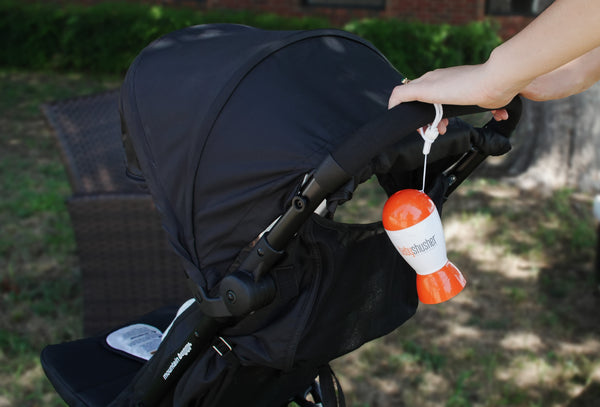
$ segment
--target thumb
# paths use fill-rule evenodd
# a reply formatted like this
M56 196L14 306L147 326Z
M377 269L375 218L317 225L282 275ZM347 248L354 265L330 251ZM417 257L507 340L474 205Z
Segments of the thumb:
M412 87L407 85L409 80L403 81L403 84L395 87L392 92L388 101L388 110L398 105L403 102L413 101L416 100L411 94Z

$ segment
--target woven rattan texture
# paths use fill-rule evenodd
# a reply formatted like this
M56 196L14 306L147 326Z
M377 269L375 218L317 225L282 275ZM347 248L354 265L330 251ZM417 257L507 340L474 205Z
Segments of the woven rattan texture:
M112 91L96 95L59 101L43 105L43 110L58 139L63 157L74 193L119 192L143 192L124 176L125 168L125 156L121 140L120 119L118 109L118 91Z
M89 334L113 327L158 307L169 304L178 304L191 296L179 260L169 247L156 210L150 196L125 176L125 155L122 147L117 91L45 104L42 109L56 136L74 194L68 201L68 208L75 234L82 279L84 311L84 333Z

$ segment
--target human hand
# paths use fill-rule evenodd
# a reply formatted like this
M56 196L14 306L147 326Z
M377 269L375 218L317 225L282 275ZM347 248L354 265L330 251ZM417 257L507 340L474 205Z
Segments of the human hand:
M497 121L507 120L509 116L507 110L505 109L498 109L494 110L491 110L491 112L493 116L493 118Z
M448 124L449 124L449 120L446 118L445 118L441 120L437 127L438 128L438 132L441 136L442 135L446 133ZM425 132L428 126L424 126L418 129L416 129L420 132Z
M429 103L434 103L456 105L476 105L486 108L492 109L504 106L517 94L519 89L504 89L487 71L485 64L481 65L470 65L458 66L431 71L416 79L407 82L394 88L388 102L388 107L391 108L403 102L418 101Z
M405 80L403 84L395 87L388 101L388 108L391 108L403 102L416 101L431 103L462 105L477 105L488 108L506 105L513 98L512 92L495 92L496 96L490 96L489 87L479 85L486 68L482 65L473 65L469 66L460 66L436 70L429 72L417 79L411 81ZM504 109L494 109L492 112L495 120L508 120L508 112ZM445 118L438 126L439 134L445 134L448 122Z
M498 109L496 110L492 110L491 112L493 116L493 118L497 121L507 120L509 116L507 111L505 110L507 109ZM440 135L442 135L446 133L448 124L449 124L449 120L445 118L446 119L442 119L438 125L438 131ZM427 126L425 126L420 129L425 132L426 127Z

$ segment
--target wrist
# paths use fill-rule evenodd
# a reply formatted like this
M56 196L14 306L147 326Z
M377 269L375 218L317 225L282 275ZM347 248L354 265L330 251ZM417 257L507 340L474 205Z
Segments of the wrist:
M520 75L514 64L507 64L505 56L501 46L493 50L488 59L481 67L481 75L480 80L484 87L483 93L486 97L481 106L488 108L499 108L505 106L531 82L531 79L525 77Z

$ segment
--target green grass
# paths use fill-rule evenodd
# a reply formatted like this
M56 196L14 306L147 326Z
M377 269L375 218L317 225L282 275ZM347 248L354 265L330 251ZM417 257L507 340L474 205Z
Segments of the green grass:
M444 211L444 224L459 224L460 235L449 239L449 257L466 274L468 283L463 294L448 303L420 308L415 317L393 333L358 350L357 355L342 358L334 363L342 378L355 391L348 394L349 404L362 402L366 406L387 405L380 400L403 400L406 405L461 407L466 406L595 406L600 398L600 363L596 350L600 345L600 324L598 319L593 266L595 242L595 223L591 214L591 198L567 189L559 190L548 196L521 192L496 180L470 180L451 197ZM370 182L362 186L363 191L344 210L360 219L363 210L375 217L386 199L382 196L379 203L366 203L375 195L376 183ZM565 351L562 346L573 347L573 351ZM359 376L353 376L355 370L361 371Z
M416 316L397 330L336 361L334 367L344 386L348 405L365 407L405 405L462 407L467 406L593 406L600 398L600 361L596 355L600 345L600 328L591 269L595 239L589 199L569 190L560 190L548 198L531 196L494 180L475 180L459 188L444 210L444 224L458 223L460 234L448 240L449 258L463 270L469 282L463 294L446 304L420 307ZM39 353L45 345L80 337L82 306L74 238L64 200L72 193L55 143L38 107L47 101L105 90L118 86L119 78L64 74L0 71L0 247L0 406L64 406L44 376L39 363ZM337 219L361 223L379 220L385 196L374 179L361 186L354 199L342 207Z
M83 76L78 74L28 73L13 71L0 71L0 195L0 405L19 406L64 406L44 376L39 361L39 353L45 345L79 337L81 333L81 299L74 238L64 200L72 193L54 140L42 117L39 106L44 102L98 91L116 86L116 78Z

